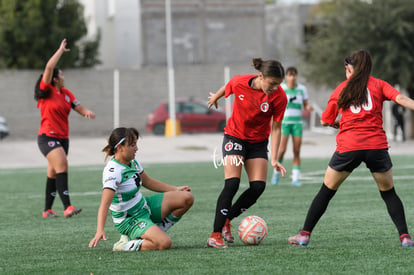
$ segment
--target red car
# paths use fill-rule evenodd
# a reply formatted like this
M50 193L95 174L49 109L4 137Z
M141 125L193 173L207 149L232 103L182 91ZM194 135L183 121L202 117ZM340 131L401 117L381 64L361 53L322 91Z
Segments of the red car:
M202 102L192 99L176 99L176 120L180 121L181 131L187 133L208 132L216 132L223 131L226 124L226 116L224 112L220 110L216 110L214 107L210 109ZM168 102L163 102L160 106L147 116L147 131L154 133L156 135L164 135L165 131L165 122L169 116L169 106Z

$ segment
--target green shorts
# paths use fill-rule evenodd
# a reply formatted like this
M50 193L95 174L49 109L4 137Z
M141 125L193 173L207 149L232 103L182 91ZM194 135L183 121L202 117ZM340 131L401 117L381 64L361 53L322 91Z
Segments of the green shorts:
M302 137L303 130L303 126L302 123L287 124L283 123L282 124L282 133L280 133L284 136L288 136L291 135L297 137Z
M137 239L141 237L146 231L150 227L162 221L161 214L161 209L164 193L160 193L151 196L145 197L146 204L143 208L138 211L136 215L127 218L120 223L115 225L115 227L120 234L127 235L131 239Z

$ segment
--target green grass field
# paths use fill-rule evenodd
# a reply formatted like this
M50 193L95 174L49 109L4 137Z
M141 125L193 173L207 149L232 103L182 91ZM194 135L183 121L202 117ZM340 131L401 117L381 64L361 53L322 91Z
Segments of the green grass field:
M241 218L247 215L257 215L265 219L269 228L268 237L258 246L245 246L238 239L227 249L206 249L205 243L212 230L215 204L223 183L223 170L214 168L213 163L155 164L144 165L146 172L151 176L175 185L190 185L195 198L194 205L182 220L169 231L174 246L168 251L132 252L112 252L112 245L120 238L108 217L106 229L108 241L101 241L96 249L88 249L88 243L95 233L97 211L100 201L102 167L71 167L69 177L72 204L83 209L81 214L72 218L43 219L41 215L44 199L45 169L13 169L0 171L0 197L1 227L0 274L215 274L379 274L414 273L413 263L414 249L401 249L397 232L388 214L374 182L364 165L357 169L345 183L331 202L330 206L315 229L308 248L296 247L287 243L287 238L298 231L303 224L308 206L321 185L328 159L302 159L303 187L292 187L288 178L282 180L279 187L268 185L263 195L253 207L232 222L236 229ZM394 164L394 176L397 192L404 203L409 227L414 233L414 206L413 191L414 169L413 158L392 156ZM62 216L63 207L58 197L54 209ZM240 191L247 187L247 175L243 175ZM285 160L286 169L290 170L290 160Z

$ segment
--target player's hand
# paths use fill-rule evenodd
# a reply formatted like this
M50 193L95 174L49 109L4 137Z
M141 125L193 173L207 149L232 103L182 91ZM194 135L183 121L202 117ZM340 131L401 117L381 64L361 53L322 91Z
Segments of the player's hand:
M63 51L63 52L67 52L71 50L67 48L66 49L67 44L67 40L66 39L67 38L63 39L60 45L59 49Z
M98 232L97 232L94 238L90 241L89 246L89 248L96 247L99 241L102 239L105 241L107 240L105 233L105 232L100 233Z
M214 105L217 109L217 106L218 108L216 95L215 93L211 93L210 91L210 96L207 98L209 99L207 103L208 104L208 108L212 108L210 107Z
M271 164L275 169L277 172L281 173L282 177L284 177L286 173L286 170L282 164L275 160L272 160Z
M188 186L179 186L178 188L177 186L177 191L186 191L190 192L191 190L192 189Z
M92 111L88 110L87 110L84 116L86 118L91 119L95 119L95 115Z

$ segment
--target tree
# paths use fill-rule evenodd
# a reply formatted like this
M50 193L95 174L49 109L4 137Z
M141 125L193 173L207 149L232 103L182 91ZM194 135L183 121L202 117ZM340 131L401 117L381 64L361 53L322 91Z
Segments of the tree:
M303 52L307 63L306 75L309 80L318 84L335 85L344 79L343 59L350 51L364 49L369 50L373 58L373 75L385 80L392 85L398 85L407 91L410 97L414 99L414 72L413 68L414 60L414 6L411 0L335 0L322 2L316 9L314 14L318 21L315 35L309 38L308 48ZM412 111L412 123L414 123L414 115Z
M81 41L87 32L85 21L83 17L83 6L76 0L0 0L0 67L23 69L40 69L44 67L45 63L56 50L60 42L63 38L67 38L68 42L68 46L71 50L70 54L63 55L59 63L59 67L90 67L100 63L97 58L100 35L98 35L94 41Z

